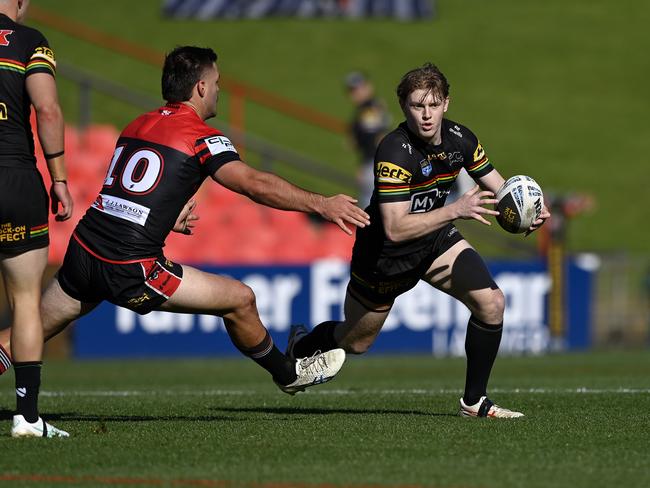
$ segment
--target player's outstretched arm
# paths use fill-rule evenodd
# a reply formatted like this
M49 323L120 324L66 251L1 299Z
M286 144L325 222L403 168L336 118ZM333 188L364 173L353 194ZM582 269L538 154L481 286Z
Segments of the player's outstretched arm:
M369 216L361 209L355 205L356 200L346 195L337 195L329 197L306 191L273 174L257 170L240 161L233 161L220 167L213 175L214 180L231 190L247 196L255 202L271 207L283 210L291 210L318 214L327 220L336 223L345 233L352 234L347 224L363 227L369 224Z
M64 142L64 125L63 116L58 101L55 79L50 74L42 73L35 73L26 78L26 89L36 113L38 137L44 152L52 182L52 186L50 190L52 213L56 215L56 220L67 220L72 216L73 208L73 201L67 187L67 175L63 156Z

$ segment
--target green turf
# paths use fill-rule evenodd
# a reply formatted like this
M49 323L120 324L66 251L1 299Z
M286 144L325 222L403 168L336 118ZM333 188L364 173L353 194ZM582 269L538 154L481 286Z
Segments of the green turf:
M452 103L449 116L470 126L481 138L493 162L505 176L520 173L533 175L547 192L575 191L592 193L598 202L596 210L574 222L568 238L572 249L604 250L623 249L647 255L647 239L640 238L650 193L645 190L646 136L650 131L646 85L650 69L646 19L650 13L650 3L644 0L589 0L529 2L514 0L438 0L437 19L413 23L381 21L291 20L197 22L167 20L160 16L160 0L95 2L89 9L86 0L39 0L38 5L111 34L162 52L184 43L210 45L219 52L223 77L232 76L345 120L352 111L341 87L341 78L349 69L362 68L375 79L379 94L387 100L397 122L400 115L392 93L403 71L432 59L448 74L452 87ZM352 176L356 158L342 139L250 103L246 112L247 127L251 132L347 170ZM42 28L62 59L153 96L159 95L159 70L70 38L47 28ZM133 115L131 111L102 99L95 109L96 121L124 124ZM75 117L73 93L63 93L66 112ZM299 180L311 188L329 190L310 180ZM226 106L221 116L229 118Z
M6 384L0 397L4 433L0 437L0 486L25 487L66 486L249 486L279 488L352 485L455 487L647 487L650 464L646 439L650 428L649 353L629 352L499 358L491 382L492 397L505 406L521 409L528 415L520 420L478 420L455 416L464 370L463 360L420 357L366 357L350 359L336 381L291 398L279 392L260 369L247 360L47 363L40 408L53 423L72 432L72 439L16 440L7 437L13 395L9 393L11 377L1 379ZM29 477L42 476L41 481L24 481Z

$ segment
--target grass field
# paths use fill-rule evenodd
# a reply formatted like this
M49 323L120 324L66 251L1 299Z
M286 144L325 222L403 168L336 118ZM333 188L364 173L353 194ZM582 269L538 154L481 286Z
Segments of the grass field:
M177 486L282 488L365 487L499 488L518 487L647 487L650 480L650 458L646 449L650 423L650 359L647 352L628 352L500 358L492 375L491 396L502 405L524 410L526 418L507 421L465 419L455 416L464 376L464 360L420 357L352 357L335 381L291 398L279 392L260 369L247 360L199 360L172 362L49 362L45 370L40 409L57 425L72 432L72 439L10 439L7 434L14 401L11 389L13 374L2 378L0 485L14 488L56 486L102 487Z

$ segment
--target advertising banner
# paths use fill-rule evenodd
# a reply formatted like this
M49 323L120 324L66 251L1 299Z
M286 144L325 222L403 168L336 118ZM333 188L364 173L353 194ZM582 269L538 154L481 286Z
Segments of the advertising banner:
M189 357L239 354L227 335L222 319L215 316L153 312L143 316L105 302L87 316L78 320L73 334L75 357ZM205 267L205 271L231 276L246 283L254 290L261 319L282 351L285 346L291 324L301 323L311 327L326 320L340 320L349 271L347 262L336 260L322 260L306 266ZM398 298L377 340L371 349L371 353L421 353L439 356L464 356L464 340L469 312L463 304L421 281L415 288ZM548 351L552 344L548 324L548 294L551 284L543 261L517 262L494 261L487 264L506 297L505 326L499 354L539 354ZM572 261L566 264L566 291L565 336L562 341L567 349L581 349L590 346L591 301L593 273L578 266Z
M327 18L353 18L391 17L403 20L408 20L432 17L434 0L163 0L163 11L166 16L177 18L216 19L255 19L268 17Z

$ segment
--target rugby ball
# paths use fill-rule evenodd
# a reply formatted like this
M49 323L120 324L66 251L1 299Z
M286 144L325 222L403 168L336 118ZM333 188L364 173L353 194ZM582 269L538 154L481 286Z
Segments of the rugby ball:
M497 202L495 209L500 212L496 219L503 229L511 233L525 233L535 221L539 218L544 204L542 191L540 187L534 179L528 176L522 175L517 175L508 179L498 191L496 195Z

